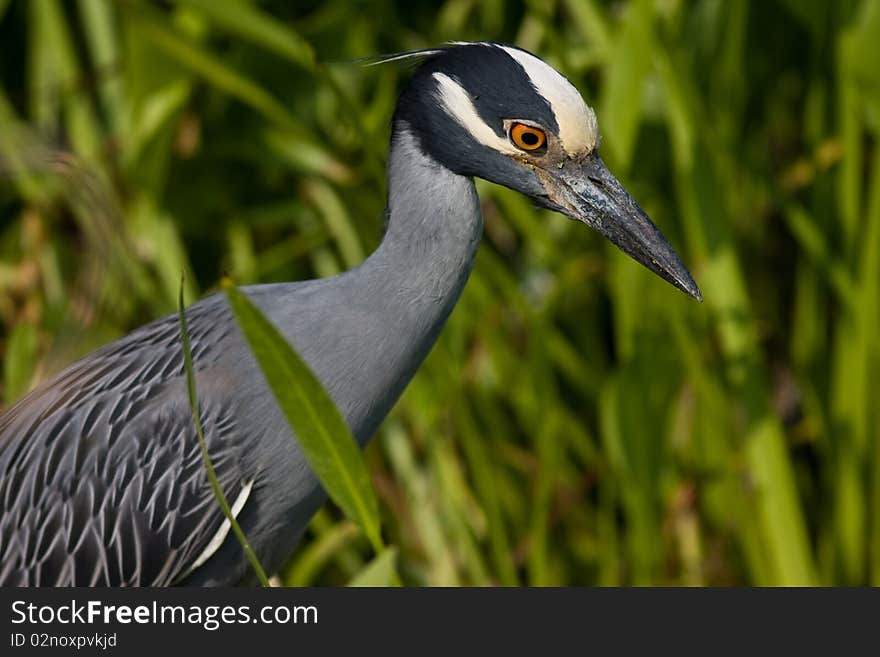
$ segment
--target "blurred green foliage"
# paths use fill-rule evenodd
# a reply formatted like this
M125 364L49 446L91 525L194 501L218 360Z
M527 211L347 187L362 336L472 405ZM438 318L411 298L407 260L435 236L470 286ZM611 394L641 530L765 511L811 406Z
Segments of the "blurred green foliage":
M243 284L329 276L359 262L381 238L389 119L407 66L361 67L352 59L457 40L504 40L532 50L565 73L598 111L605 160L676 246L702 288L705 303L698 305L623 256L582 226L534 208L514 192L480 183L487 232L467 289L430 357L366 453L390 550L374 562L365 536L331 504L320 512L282 577L290 585L385 581L394 556L404 584L716 584L880 584L880 337L880 2L645 0L607 3L589 0L398 2L191 0L0 0L0 349L4 405L74 359L175 307L181 271L187 272L188 300L213 291L224 272Z

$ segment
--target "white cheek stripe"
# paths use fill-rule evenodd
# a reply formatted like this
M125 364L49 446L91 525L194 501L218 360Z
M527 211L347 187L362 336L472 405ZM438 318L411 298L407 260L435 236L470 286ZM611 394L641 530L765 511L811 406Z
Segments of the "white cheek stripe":
M591 151L595 148L598 132L597 120L593 111L583 100L576 88L562 75L540 59L526 52L505 46L499 46L521 65L531 80L537 92L549 102L559 128L559 138L567 154L578 154Z
M476 141L498 151L513 154L519 151L506 139L499 137L491 127L485 123L479 115L467 91L463 88L451 77L441 72L436 72L432 74L438 85L438 98L448 114L449 114L469 132Z

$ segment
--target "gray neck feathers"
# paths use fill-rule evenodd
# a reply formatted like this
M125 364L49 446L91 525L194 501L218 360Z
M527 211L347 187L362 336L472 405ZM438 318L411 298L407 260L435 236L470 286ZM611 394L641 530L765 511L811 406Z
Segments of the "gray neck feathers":
M423 153L404 124L398 122L395 127L388 167L389 192L387 229L380 246L363 264L343 275L348 309L358 308L361 319L352 329L352 351L348 353L345 346L335 348L333 357L346 364L325 373L324 379L340 399L356 400L342 409L361 443L368 439L393 405L432 347L459 297L471 270L482 231L482 218L473 179L454 174ZM333 344L344 345L349 341L343 338Z
M397 122L393 135L388 166L388 224L381 244L374 254L362 265L360 275L379 276L387 286L386 291L392 295L392 302L402 304L425 315L424 320L438 323L440 328L457 300L470 272L482 232L482 218L473 179L455 174L422 152L416 140L403 122Z

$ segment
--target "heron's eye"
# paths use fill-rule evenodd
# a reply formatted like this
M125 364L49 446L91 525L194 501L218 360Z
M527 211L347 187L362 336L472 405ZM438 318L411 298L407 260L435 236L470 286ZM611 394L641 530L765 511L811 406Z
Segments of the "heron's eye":
M512 126L510 133L510 137L515 146L523 150L530 151L534 151L542 147L546 141L546 135L542 130L525 124L517 123Z

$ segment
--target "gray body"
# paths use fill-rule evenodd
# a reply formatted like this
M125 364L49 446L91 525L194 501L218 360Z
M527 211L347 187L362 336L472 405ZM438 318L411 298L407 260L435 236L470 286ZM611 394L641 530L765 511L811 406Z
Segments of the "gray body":
M593 226L635 259L698 299L699 290L673 249L598 158L595 116L568 81L532 54L497 44L460 44L419 54L426 58L402 94L395 114L388 168L388 223L380 247L360 266L330 279L249 287L245 291L294 346L329 391L361 446L370 439L430 350L466 284L483 228L473 175L519 190L540 204ZM0 417L0 585L220 585L254 581L251 569L235 537L223 532L224 519L208 485L187 399L177 318L172 316L144 327L86 357L37 388ZM221 485L263 566L273 573L291 553L325 495L275 401L222 296L212 296L187 309L201 410L207 442ZM532 129L532 143L515 140L515 130Z
M221 527L222 515L208 487L186 396L177 318L173 315L136 331L79 362L30 394L0 419L0 585L107 585L232 584L251 578L250 568L233 536L195 572L184 578L188 566ZM449 172L422 155L406 132L396 133L389 162L390 195L389 222L381 246L359 267L329 279L248 287L245 291L294 345L334 398L361 446L367 442L428 353L466 282L481 234L482 222L473 180ZM308 465L231 316L224 297L212 295L187 309L207 440L223 489L231 502L247 481L254 486L238 518L265 568L272 573L288 557L325 495Z

